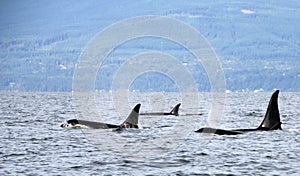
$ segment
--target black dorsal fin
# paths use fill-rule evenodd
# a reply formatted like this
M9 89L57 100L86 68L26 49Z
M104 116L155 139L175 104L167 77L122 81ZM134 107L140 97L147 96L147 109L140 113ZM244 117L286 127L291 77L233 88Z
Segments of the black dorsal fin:
M181 104L181 103L177 104L170 112L171 116L172 115L178 116L179 114L179 108Z
M264 120L262 122L258 128L258 129L269 130L274 130L281 129L280 114L279 115L278 102L278 98L279 90L276 90L273 94L269 102L269 103L265 116Z
M127 118L121 125L121 127L130 128L137 128L138 124L139 111L141 106L141 104L137 104L132 110L128 117Z

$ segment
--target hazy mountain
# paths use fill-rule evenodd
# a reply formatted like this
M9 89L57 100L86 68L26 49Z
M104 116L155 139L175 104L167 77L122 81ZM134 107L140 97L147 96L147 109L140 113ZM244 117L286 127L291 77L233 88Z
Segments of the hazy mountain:
M283 1L228 1L215 0L211 1L96 1L91 0L83 1L73 1L69 0L57 1L27 1L5 0L0 2L0 90L37 91L71 91L74 71L80 54L89 41L99 32L110 25L125 19L145 15L159 15L178 19L198 30L208 41L220 60L225 74L226 84L226 89L233 91L251 90L271 90L276 88L285 91L300 91L300 53L299 49L300 43L300 4L297 0ZM102 90L111 90L113 80L116 73L130 58L139 53L155 51L164 52L173 56L188 69L197 85L199 91L209 91L211 86L206 71L187 49L173 42L157 38L134 39L117 47L110 54L99 69L95 83L95 89ZM149 90L160 91L178 91L174 81L166 75L160 73L151 72L142 74L135 80L129 89L145 91Z

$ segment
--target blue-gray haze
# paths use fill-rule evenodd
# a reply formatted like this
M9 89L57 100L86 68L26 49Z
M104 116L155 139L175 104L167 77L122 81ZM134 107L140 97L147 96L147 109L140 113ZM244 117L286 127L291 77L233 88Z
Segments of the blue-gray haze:
M300 62L299 58L300 20L300 2L295 0L283 1L251 1L247 2L238 0L230 1L158 1L72 1L68 0L60 1L28 1L2 0L0 6L0 90L37 91L71 91L74 71L79 56L85 46L94 35L113 23L132 17L147 15L159 15L178 19L198 30L208 41L221 61L226 81L226 89L233 91L262 90L270 91L276 88L285 91L300 91ZM121 64L134 53L155 50L169 52L173 55L188 68L196 82L199 91L209 91L211 87L205 71L196 59L189 59L190 55L180 46L157 39L146 39L125 44L115 49L107 59L103 67L99 69L95 89L102 90L109 90L115 73ZM156 73L150 73L142 76L133 83L130 89L144 91L152 90L157 91L177 91L172 80L166 76Z

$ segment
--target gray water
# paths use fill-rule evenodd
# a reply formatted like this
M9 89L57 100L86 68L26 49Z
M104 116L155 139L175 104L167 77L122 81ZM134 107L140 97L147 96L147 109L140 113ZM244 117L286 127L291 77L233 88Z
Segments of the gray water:
M1 92L0 109L0 148L0 175L228 175L300 175L300 121L300 93L292 93L280 92L279 97L279 105L283 130L264 132L251 132L234 136L223 136L199 134L192 132L206 124L211 105L211 100L208 93L199 93L199 104L182 104L179 111L180 116L176 117L172 116L150 117L144 116L140 117L141 129L126 129L121 131L113 130L94 130L64 129L59 127L63 121L76 117L72 102L72 93L37 93ZM224 116L221 119L219 127L227 129L236 128L250 128L257 127L263 119L271 92L262 92L258 93L227 93ZM141 93L129 98L129 105L123 109L128 114L135 103L142 103L141 111L168 111L183 98L175 93L164 94L162 99L159 93L149 95ZM97 96L99 116L103 116L102 121L119 124L126 118L119 116L115 109L113 101L107 96L102 93ZM157 106L160 102L163 106Z

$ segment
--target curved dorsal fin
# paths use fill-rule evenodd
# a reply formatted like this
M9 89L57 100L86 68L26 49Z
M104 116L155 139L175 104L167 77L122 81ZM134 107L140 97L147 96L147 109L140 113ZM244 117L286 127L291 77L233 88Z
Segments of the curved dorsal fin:
M141 104L137 104L132 110L128 117L126 119L121 125L123 127L124 125L125 129L128 125L129 126L137 127L138 123L139 112Z
M270 130L274 130L281 129L280 114L279 115L278 102L278 98L279 90L276 90L273 94L269 102L269 103L265 116L264 120L262 122L258 128L259 129Z
M182 103L177 104L170 112L170 114L177 116L179 115L178 111L179 113L179 108L181 104Z

